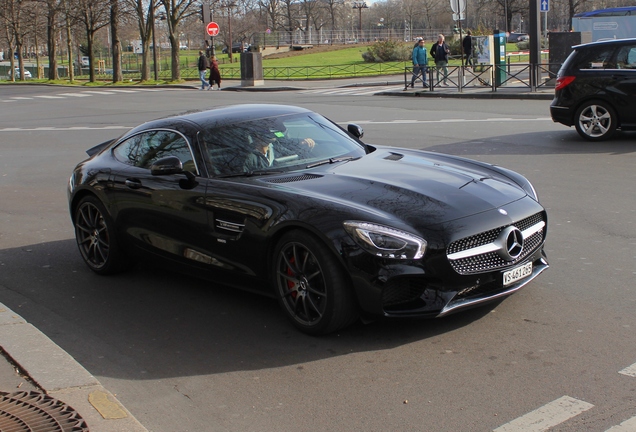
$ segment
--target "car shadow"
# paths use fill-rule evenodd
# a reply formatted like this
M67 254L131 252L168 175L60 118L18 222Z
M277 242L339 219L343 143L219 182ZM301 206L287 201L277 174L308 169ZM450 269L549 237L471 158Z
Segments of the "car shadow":
M611 140L596 142L587 141L580 137L573 128L555 132L542 131L529 133L497 136L492 138L466 141L438 145L422 148L421 150L433 151L461 156L490 155L539 155L562 154L611 154L620 155L636 152L636 147L634 143L636 132L632 131L626 132L618 131Z
M312 337L299 332L283 317L276 300L168 271L159 266L138 265L128 272L113 276L99 276L90 271L81 259L74 240L64 240L11 249L0 250L0 300L64 349L94 375L136 380L160 379L168 377L215 374L235 371L256 370L303 364L327 358L368 351L380 351L422 340L434 342L435 337L468 325L489 313L494 306L478 308L436 320L381 320L366 324L359 322L339 332L321 337Z

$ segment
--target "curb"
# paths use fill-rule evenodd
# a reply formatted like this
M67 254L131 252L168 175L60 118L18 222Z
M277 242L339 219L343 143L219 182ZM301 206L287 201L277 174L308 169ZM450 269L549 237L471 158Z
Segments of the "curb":
M0 302L0 346L6 354L44 393L65 403L74 409L85 421L92 432L148 432L120 402L93 376L71 356L40 331Z

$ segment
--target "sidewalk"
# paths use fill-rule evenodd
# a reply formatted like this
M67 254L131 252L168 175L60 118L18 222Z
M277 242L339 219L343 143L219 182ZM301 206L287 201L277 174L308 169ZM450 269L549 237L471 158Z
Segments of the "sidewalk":
M148 432L145 428L135 419L99 381L69 355L41 332L0 302L0 347L4 355L0 357L0 430L90 431L95 432ZM51 424L50 428L32 429L34 424ZM26 429L16 418L20 419L32 428ZM12 425L20 425L19 429L11 429Z
M0 430L9 425L6 413L19 417L18 404L8 401L8 394L23 392L20 397L25 398L47 395L64 404L54 404L53 410L63 407L77 422L74 429L49 429L53 431L62 430L101 432L148 432L145 428L135 419L99 381L69 355L35 327L0 302L0 353L6 354L0 357ZM247 91L256 92L328 89L376 86L380 96L498 99L521 99L552 100L555 91L552 87L539 88L535 93L526 87L502 87L493 92L490 87L468 87L461 90L456 87L446 87L432 90L404 88L404 76L344 79L292 81L267 80L263 86L242 87L239 80L224 80L223 91ZM32 417L34 411L41 410L45 416L49 409L44 400L27 413ZM170 87L198 89L200 84L195 81ZM401 90L395 91L396 86L402 86Z
M404 79L403 75L354 78L323 80L304 80L300 81L282 80L265 80L264 85L242 87L240 80L223 80L223 91L243 91L260 92L283 91L294 91L359 87L378 87L378 92L374 95L381 96L437 97L450 98L497 99L513 99L552 100L554 96L554 87L538 87L534 93L529 87L519 84L499 87L493 92L491 87L485 86L478 87L476 86L464 87L461 92L457 87L436 87L432 91L421 87L411 88L404 88ZM402 86L401 90L395 92L395 86ZM383 87L392 87L383 91ZM194 83L193 88L200 87ZM410 76L407 77L410 83Z

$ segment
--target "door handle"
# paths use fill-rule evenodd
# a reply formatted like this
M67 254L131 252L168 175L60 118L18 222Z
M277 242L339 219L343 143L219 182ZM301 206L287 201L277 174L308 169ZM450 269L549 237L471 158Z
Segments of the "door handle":
M142 187L142 184L140 180L136 179L126 179L125 181L125 185L130 188L133 189L138 189Z

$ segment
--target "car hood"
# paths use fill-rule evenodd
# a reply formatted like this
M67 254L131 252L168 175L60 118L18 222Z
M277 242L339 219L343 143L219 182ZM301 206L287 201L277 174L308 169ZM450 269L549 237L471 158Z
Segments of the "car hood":
M314 175L298 177L301 181L295 180L282 185L279 178L276 182L282 187L291 188L304 195L317 195L332 202L339 202L348 207L354 206L364 211L376 214L382 218L391 219L399 218L412 225L433 225L500 208L527 195L523 189L492 166L469 160L430 153L391 148L391 150L380 149L357 160L339 163L311 171Z

